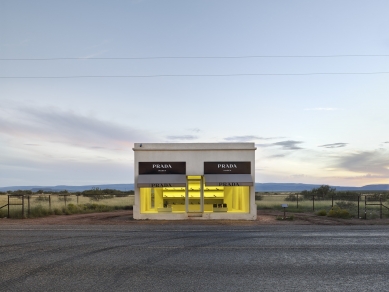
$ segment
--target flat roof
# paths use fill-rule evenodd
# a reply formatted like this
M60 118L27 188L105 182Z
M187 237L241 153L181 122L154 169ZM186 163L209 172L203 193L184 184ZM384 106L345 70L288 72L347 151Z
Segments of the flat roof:
M256 150L255 143L251 142L239 142L235 143L134 143L133 151L187 151L220 150Z

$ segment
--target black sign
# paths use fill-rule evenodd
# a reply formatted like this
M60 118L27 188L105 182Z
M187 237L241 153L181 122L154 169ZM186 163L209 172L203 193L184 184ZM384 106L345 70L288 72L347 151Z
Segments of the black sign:
M139 162L139 175L146 174L186 174L186 162Z
M251 162L204 162L204 174L251 174Z

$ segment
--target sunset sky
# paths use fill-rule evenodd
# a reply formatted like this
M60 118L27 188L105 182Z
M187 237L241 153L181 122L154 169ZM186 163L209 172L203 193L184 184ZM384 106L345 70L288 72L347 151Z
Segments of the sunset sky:
M389 0L302 1L272 0L256 1L202 0L190 1L130 0L100 1L2 0L0 4L0 186L27 185L75 185L133 183L133 143L256 142L256 182L305 183L356 186L389 182Z

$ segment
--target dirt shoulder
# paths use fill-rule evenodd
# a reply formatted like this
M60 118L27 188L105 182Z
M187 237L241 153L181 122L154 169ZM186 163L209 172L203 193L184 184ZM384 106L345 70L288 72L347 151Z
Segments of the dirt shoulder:
M340 219L323 216L318 216L312 213L287 213L287 216L294 216L294 220L276 220L284 215L278 211L265 211L259 210L257 220L253 221L237 220L198 220L194 219L182 220L134 220L132 210L120 211L97 213L66 215L55 215L41 218L31 219L10 219L4 218L0 219L0 225L145 225L172 225L176 224L187 225L223 225L240 226L275 225L389 225L389 219L371 219L367 220L359 219Z

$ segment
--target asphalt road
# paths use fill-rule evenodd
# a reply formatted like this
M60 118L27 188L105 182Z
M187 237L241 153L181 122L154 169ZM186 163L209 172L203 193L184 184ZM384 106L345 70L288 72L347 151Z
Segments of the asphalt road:
M0 226L0 291L389 291L389 227L383 226L260 226L255 227L184 225L168 226Z

